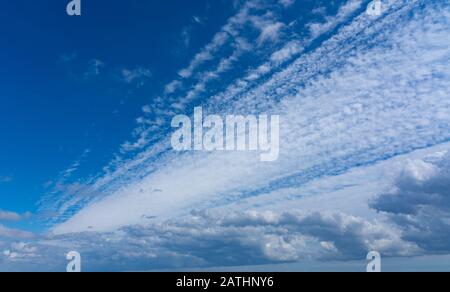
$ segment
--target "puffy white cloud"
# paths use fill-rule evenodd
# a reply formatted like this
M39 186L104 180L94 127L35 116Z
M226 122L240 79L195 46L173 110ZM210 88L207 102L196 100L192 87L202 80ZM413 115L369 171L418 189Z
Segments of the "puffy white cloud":
M70 62L74 60L78 57L78 53L75 51L74 51L70 53L65 53L61 55L59 59L60 59L61 62L66 63Z
M428 253L450 253L450 154L438 153L437 155L428 157L423 160L414 160L407 163L395 183L395 188L392 192L384 194L380 196L372 202L371 206L379 212L387 213L391 219L395 222L402 231L402 236L405 240L410 241L415 243Z

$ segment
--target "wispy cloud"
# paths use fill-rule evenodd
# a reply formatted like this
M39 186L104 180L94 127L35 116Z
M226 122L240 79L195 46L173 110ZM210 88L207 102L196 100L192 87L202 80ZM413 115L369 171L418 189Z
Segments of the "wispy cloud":
M448 137L439 129L449 121L444 112L447 105L444 98L435 92L434 96L424 92L426 99L409 93L411 88L408 80L421 83L422 88L435 88L445 86L445 74L440 64L445 63L445 35L441 23L435 23L430 32L421 29L429 17L409 19L407 12L414 7L414 3L397 7L389 17L373 26L364 14L317 50L301 57L291 65L254 89L241 95L239 99L227 104L234 97L231 91L217 100L211 98L211 108L222 108L234 112L246 112L257 104L260 109L281 112L291 123L285 123L282 132L291 134L284 135L281 160L270 167L255 164L251 155L218 155L176 157L177 162L160 162L167 166L160 169L156 161L152 161L157 172L135 183L141 187L132 186L128 189L122 189L106 201L109 210L122 205L121 201L113 198L123 198L130 207L136 201L136 221L146 209L139 211L147 186L165 190L164 197L170 198L185 208L184 202L191 201L195 195L200 200L213 194L236 192L252 192L271 185L296 184L331 173L341 172L361 163L369 163L393 155L444 141ZM432 48L436 51L434 62L426 61L420 63L414 60L430 55L430 47L421 49L407 38L411 30L418 38L434 44ZM100 203L96 203L74 217L70 224L92 212L101 213L96 209ZM252 173L251 181L242 186L234 180L244 173ZM145 171L146 164L139 165L138 161L146 161L144 152L134 163L134 172ZM198 182L195 192L192 185L198 178L202 180L209 176L208 185ZM424 109L431 110L425 117L438 119L424 124ZM333 68L334 73L329 75L318 75L322 70ZM402 70L390 70L392 62L401 66ZM129 224L134 222L130 213L123 216ZM350 41L356 33L364 31L360 38ZM190 200L181 199L185 194L185 190L189 190ZM187 167L196 160L197 169ZM423 13L437 13L431 7ZM405 87L399 86L398 80L404 80ZM336 133L342 133L338 141L334 138ZM443 75L430 74L438 69ZM342 160L346 163L334 164L334 160ZM423 127L422 131L416 132L416 126ZM403 49L387 49L394 45ZM208 173L211 168L215 169L215 173ZM250 184L253 190L246 190ZM442 15L437 19L446 20ZM181 181L189 181L188 186ZM141 196L139 189L145 190ZM277 101L284 96L282 103ZM168 205L167 210L174 210ZM165 200L159 204L166 204Z
M256 24L257 26L261 28L261 32L257 40L258 44L261 45L268 41L274 42L279 40L281 32L285 25L283 23L279 22L276 22L272 23L265 23L267 24L260 23Z
M297 1L295 0L279 0L279 3L285 7L288 7L292 5Z
M23 217L23 216L17 213L9 211L6 211L0 210L0 221L20 221Z
M139 127L135 133L136 142L125 142L121 152L136 151L148 145L149 141L148 137L160 135L161 130L159 122L163 119L167 120L172 114L186 110L190 104L197 103L208 94L208 89L217 85L221 77L229 78L234 75L235 66L239 66L239 62L254 53L263 56L269 53L273 46L280 50L269 63L262 65L248 74L248 78L253 81L268 73L300 52L298 41L293 41L287 44L285 48L278 48L282 38L294 34L289 26L290 33L286 33L287 26L279 20L281 13L287 6L277 1L270 1L264 2L251 0L243 2L237 10L236 14L232 16L207 45L193 58L188 66L179 71L179 78L172 81L166 85L162 97L155 99L151 106L154 110L148 115L152 118L139 118L140 122L145 119L145 123L140 123ZM253 38L248 38L248 31L256 33Z
M8 183L12 181L14 179L10 176L0 176L0 183Z
M89 61L88 68L84 74L85 79L86 78L89 78L94 77L100 75L101 71L105 66L105 63L102 61L98 59L93 59Z
M126 68L121 70L121 76L124 82L128 83L129 84L134 84L138 87L142 87L152 76L152 72L148 69L142 67L138 67L133 69L128 69Z
M363 0L349 0L346 4L340 7L337 14L334 16L329 16L325 17L325 22L315 22L308 25L312 36L314 39L320 35L333 29L342 21L350 16L358 10L362 8Z
M384 17L375 19L356 13L363 2L350 0L337 14L326 18L326 22L310 25L310 41L280 39L282 43L265 54L267 58L261 65L232 80L224 90L206 97L205 110L216 113L241 113L265 112L280 114L282 118L280 161L270 164L258 163L254 153L174 153L169 151L168 132L161 132L152 146L146 149L149 135L137 138L138 149L144 149L132 158L121 162L57 204L63 206L68 220L52 229L57 234L75 233L78 241L99 242L108 239L109 247L139 265L139 258L161 258L158 262L169 267L175 260L186 264L213 265L227 253L214 247L226 245L239 252L225 264L241 264L299 260L304 257L351 259L358 257L370 249L377 249L389 255L409 255L420 253L425 245L412 234L393 223L401 218L399 210L413 210L408 227L424 216L431 216L431 210L438 210L434 200L446 203L442 191L430 198L430 189L440 190L445 174L440 166L421 165L414 173L419 174L423 183L430 182L428 190L413 180L414 194L418 201L427 203L423 207L413 200L394 200L394 204L387 204L393 197L382 196L373 207L377 210L392 214L393 222L380 217L362 199L355 208L348 201L361 197L348 195L352 185L370 187L370 193L380 192L380 180L386 187L388 179L380 171L373 175L374 183L358 181L361 167L374 167L386 160L449 141L450 107L446 92L450 92L448 68L450 58L449 43L450 8L444 3L417 1L397 1L387 8ZM167 94L180 90L189 100L189 93L207 90L204 81L228 68L231 55L219 57L214 55L236 31L228 24L181 74L180 78L166 86ZM145 115L160 110L160 116L174 111L172 107L177 96L159 99L160 107L151 105L144 109ZM418 226L423 230L446 231L444 222L434 219ZM256 4L249 1L229 23L249 18L249 12ZM321 33L326 34L335 29L336 33L313 48L307 47ZM291 210L306 202L301 199L309 194L308 207L317 211ZM73 198L84 197L94 193L95 201L87 200L81 204ZM193 86L185 90L182 84L188 78L196 78ZM218 61L206 70L199 69L213 58ZM325 195L334 196L327 210L324 206ZM322 193L321 202L313 197L323 189L331 190ZM126 240L136 243L139 248L135 249ZM246 211L266 206L266 210ZM398 210L391 210L385 206L396 206ZM349 175L344 178L331 179L340 175ZM399 187L400 196L407 194ZM427 227L436 223L436 229ZM92 231L89 235L78 232Z
M75 51L74 51L70 53L65 53L60 56L60 61L64 63L66 63L70 62L74 60L78 57L78 53Z

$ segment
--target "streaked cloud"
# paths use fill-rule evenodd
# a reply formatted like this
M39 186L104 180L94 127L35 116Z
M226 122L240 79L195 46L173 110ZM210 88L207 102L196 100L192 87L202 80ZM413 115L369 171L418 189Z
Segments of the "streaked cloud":
M76 247L90 255L93 266L103 266L110 255L124 261L111 269L130 268L140 269L224 265L241 265L296 261L308 258L349 260L363 257L367 251L375 249L388 256L406 256L448 251L446 200L448 157L417 158L419 151L432 151L450 141L450 104L448 100L450 51L448 47L450 12L447 4L426 1L396 1L387 7L384 17L375 19L356 13L363 8L362 1L350 0L333 15L326 16L325 21L306 24L309 34L306 39L291 39L282 35L286 28L275 14L253 13L260 1L247 1L217 34L164 89L164 94L141 110L153 119L138 118L140 124L150 125L138 134L135 141L123 143L122 149L136 151L135 155L115 160L100 174L83 183L71 184L70 192L52 194L44 205L59 214L51 233L38 240L42 249L48 248L50 242L60 248ZM169 132L161 130L164 119L177 111L186 112L195 102L204 104L206 111L219 114L265 112L279 114L283 118L280 158L278 162L267 164L255 162L256 153L175 153L170 151ZM264 56L258 66L234 74L221 91L208 91L208 84L231 71L243 56L252 53L252 57ZM249 22L259 33L254 40L273 43L273 46L261 46L265 53L255 52L257 42L252 42L238 29ZM229 55L218 54L226 46L232 49ZM335 30L334 34L323 40L318 39ZM289 6L291 1L279 1L282 6ZM379 193L385 194L368 204ZM408 159L415 159L404 168Z

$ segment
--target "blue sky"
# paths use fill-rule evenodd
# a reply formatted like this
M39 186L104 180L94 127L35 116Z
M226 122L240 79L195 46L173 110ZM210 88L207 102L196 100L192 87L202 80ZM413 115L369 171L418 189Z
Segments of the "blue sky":
M112 1L105 12L102 2L83 2L84 17L70 18L64 12L66 3L16 1L12 3L5 3L2 12L2 36L1 72L2 104L1 111L3 140L11 142L2 143L2 175L12 178L9 183L2 185L1 208L19 212L36 211L36 202L44 191L44 185L81 156L87 149L92 150L89 160L84 162L84 171L79 176L88 175L100 170L129 136L135 125L135 118L139 116L142 106L159 93L164 83L174 76L179 65L187 63L195 48L202 45L234 9L221 1L197 2L193 5L184 1L145 3L138 1L124 4L120 1ZM140 90L122 80L121 71L128 68L132 70L139 67L151 71L152 78ZM186 48L179 37L187 26L198 33L189 38L190 45ZM98 75L88 76L92 60L100 60L105 64ZM194 23L193 16L205 18L205 24Z
M364 261L367 251L376 250L396 263L404 257L422 257L412 262L426 266L428 257L450 254L448 214L450 118L449 87L449 5L441 1L383 1L381 16L367 16L366 8L370 1L356 0L329 1L289 0L110 1L82 1L82 17L70 17L65 14L66 1L17 1L4 3L0 12L0 135L0 235L0 270L64 270L64 253L76 249L82 254L86 270L143 270L262 266L268 270L289 267L297 270L305 259L321 261ZM177 114L191 115L196 105L213 114L277 114L281 118L280 159L263 164L255 153L175 152L170 147L170 120ZM447 268L434 258L436 270Z
M112 1L105 10L103 2L83 3L83 16L78 18L69 17L64 13L66 3L29 3L25 0L5 4L2 10L2 33L5 37L2 46L2 110L1 115L4 120L1 130L5 140L11 143L2 143L2 175L10 181L2 186L1 207L18 212L36 212L36 203L45 191L45 186L73 163L83 157L86 150L90 151L89 159L83 160L83 167L78 169L73 181L95 174L112 159L122 143L130 138L130 134L136 126L135 120L141 115L143 106L162 93L165 87L202 47L206 45L240 4L229 1L198 1L191 3L180 1L143 3L136 1L125 5L119 1ZM144 78L144 87L125 81L123 70L143 70L150 76ZM319 5L311 1L304 1L291 11L283 11L287 20L298 20L298 14ZM253 60L244 58L242 66L250 66ZM92 63L99 62L98 72L89 72L96 66ZM307 13L299 19L311 17ZM326 8L337 9L337 4ZM250 34L259 33L255 28ZM269 11L259 11L263 14Z

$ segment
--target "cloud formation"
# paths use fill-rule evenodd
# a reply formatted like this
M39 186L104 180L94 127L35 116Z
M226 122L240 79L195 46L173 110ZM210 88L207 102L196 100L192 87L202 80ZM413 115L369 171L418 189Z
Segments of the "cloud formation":
M17 213L13 212L0 210L0 221L17 221L21 220L22 216Z
M269 165L255 163L255 155L244 153L195 153L179 154L165 151L168 147L166 138L125 164L115 172L97 180L92 187L91 193L104 192L109 195L84 207L69 220L55 229L59 232L83 231L88 225L103 231L140 222L142 215L167 217L186 213L195 205L225 204L243 197L254 196L281 188L296 187L323 176L343 173L357 166L368 165L405 153L447 141L450 118L447 113L450 106L446 97L449 77L445 65L448 61L448 11L436 4L431 4L420 10L417 2L398 2L382 20L369 19L364 13L348 24L316 50L304 54L284 69L252 88L236 94L232 88L210 98L206 106L210 113L247 113L268 111L279 114L286 122L282 122L280 160ZM417 10L415 16L409 13Z
M371 206L379 212L386 213L393 222L395 222L402 231L402 236L405 240L413 242L427 252L431 253L446 254L450 252L450 155L444 152L438 153L423 160L417 160L409 161L402 172L396 180L395 187L392 192L381 195L372 202Z
M223 214L203 211L193 213L181 219L135 226L129 226L112 233L82 233L59 236L48 235L33 242L12 243L3 253L7 260L27 259L34 258L39 254L42 260L48 263L54 262L64 250L76 250L83 254L87 269L110 269L114 270L139 268L144 269L164 269L175 268L179 265L186 267L204 267L265 264L270 263L292 262L313 258L325 260L338 259L361 259L371 250L375 249L390 254L411 254L416 247L400 240L396 232L379 223L372 223L356 217L340 213L318 213L304 214L293 212L264 212L252 211Z
M152 74L150 70L140 67L136 67L138 68L130 69L123 69L121 73L124 81L127 83L139 82L137 83L141 85L146 81L144 80L151 78Z
M382 175L392 168L377 168L381 163L450 141L449 62L449 27L450 13L448 4L426 1L392 1L381 18L370 18L362 11L362 1L350 0L323 22L310 22L307 41L284 37L289 25L282 25L278 16L258 13L258 1L247 1L206 47L179 74L179 78L165 86L165 97L156 98L156 105L144 106L143 111L151 120L139 119L140 124L151 125L140 132L136 142L124 143L123 149L139 151L135 156L114 160L113 167L105 167L105 172L82 183L68 185L45 200L45 207L58 213L57 221L52 230L53 234L40 240L42 246L51 242L62 248L77 248L88 255L94 266L101 266L112 257L118 264L110 269L131 268L151 268L257 264L300 260L306 258L331 259L360 259L370 250L377 250L388 256L406 256L430 252L448 252L448 195L448 159L414 161L396 183L395 191L379 197L371 205L379 214L369 210L366 192L378 192L390 180ZM258 163L257 153L173 153L170 149L168 132L151 130L164 128L161 120L198 102L203 104L206 111L219 114L235 113L244 114L267 112L282 116L282 141L279 161L269 164ZM236 72L223 90L210 92L207 85L232 69L244 55L252 53L252 57L265 56L258 66ZM263 36L272 46L260 46L266 51L258 55L252 42L239 30L243 23L255 25L254 41ZM363 167L378 169L369 179L360 174ZM232 53L223 57L218 52L229 44ZM279 1L282 7L289 6L290 1Z

